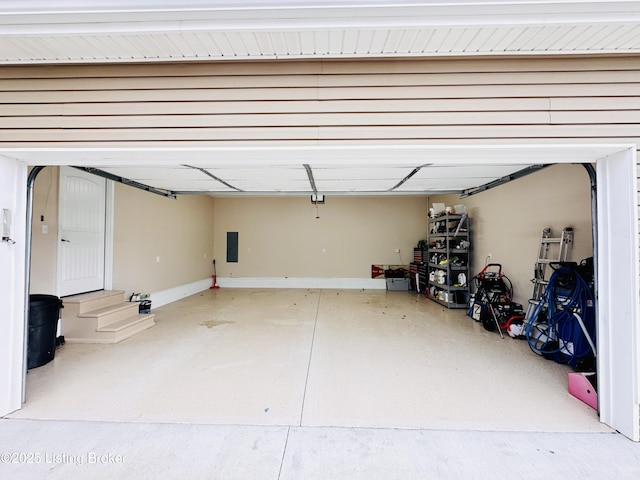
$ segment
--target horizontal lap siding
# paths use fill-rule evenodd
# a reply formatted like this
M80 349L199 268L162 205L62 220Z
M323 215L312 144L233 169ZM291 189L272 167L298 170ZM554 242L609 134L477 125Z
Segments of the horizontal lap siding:
M167 64L0 67L0 147L198 146L273 145L446 144L537 143L640 143L640 57L579 57L407 60L238 62Z
M202 64L0 67L0 146L118 146L311 145L403 143L478 143L532 141L547 143L640 142L640 57L614 57L606 58L556 58L441 60L255 62Z

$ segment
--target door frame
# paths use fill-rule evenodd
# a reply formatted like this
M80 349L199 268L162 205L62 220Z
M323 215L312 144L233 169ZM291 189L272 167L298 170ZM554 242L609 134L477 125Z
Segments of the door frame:
M104 272L104 290L113 290L113 274L114 252L114 226L115 204L115 184L112 180L106 179L106 187L105 236L104 255L105 259Z
M638 214L638 184L636 150L629 149L597 160L596 167L598 181L597 198L598 253L597 258L597 291L598 297L597 322L598 406L600 421L612 427L633 440L640 441L640 304L638 300L640 289L640 280ZM635 301L625 302L620 299L634 299Z

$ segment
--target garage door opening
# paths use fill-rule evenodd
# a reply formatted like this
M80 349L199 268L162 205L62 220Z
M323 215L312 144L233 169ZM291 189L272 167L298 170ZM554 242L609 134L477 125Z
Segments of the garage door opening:
M637 380L638 364L636 352L638 331L637 326L637 285L638 281L636 205L635 164L635 151L629 148L597 147L553 147L547 151L539 146L525 149L541 163L574 163L578 156L582 161L595 162L598 176L598 274L599 300L598 305L600 389L601 393L600 412L601 420L630 437L637 439L638 412L637 397ZM463 156L468 163L469 150L465 149L450 149L448 158L452 165L460 161ZM514 155L520 149L495 148L486 154ZM477 157L478 164L488 159L480 153ZM425 149L419 149L425 161ZM429 155L440 154L443 152L431 151ZM629 279L621 285L620 278ZM612 289L616 285L614 302ZM69 162L69 158L60 162ZM56 163L52 159L49 164Z

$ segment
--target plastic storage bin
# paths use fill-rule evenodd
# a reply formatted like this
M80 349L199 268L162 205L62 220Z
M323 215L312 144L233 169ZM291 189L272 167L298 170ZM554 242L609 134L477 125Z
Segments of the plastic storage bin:
M387 286L387 290L404 291L409 291L409 278L387 278L386 281Z

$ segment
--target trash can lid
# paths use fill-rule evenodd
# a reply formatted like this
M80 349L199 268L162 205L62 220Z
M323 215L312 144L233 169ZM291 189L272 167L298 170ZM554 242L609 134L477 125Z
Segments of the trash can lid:
M56 304L61 303L61 299L55 295L39 294L31 294L29 297L29 301L30 305L35 305L39 306L43 304L50 304L54 303Z

